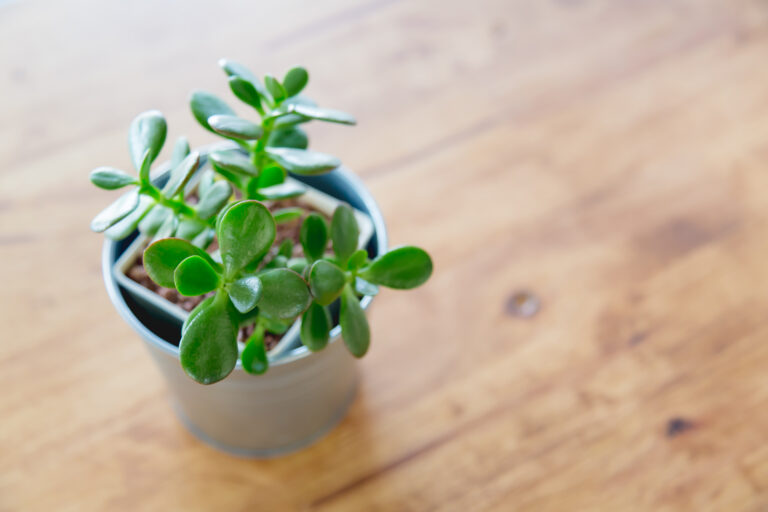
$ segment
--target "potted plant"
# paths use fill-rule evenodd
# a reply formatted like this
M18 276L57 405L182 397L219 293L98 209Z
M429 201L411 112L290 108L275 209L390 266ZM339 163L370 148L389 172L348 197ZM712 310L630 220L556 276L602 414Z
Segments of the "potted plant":
M169 383L178 415L192 432L220 448L247 455L268 455L301 447L332 427L345 413L357 384L351 356L362 357L370 344L370 331L364 311L380 286L406 290L423 284L432 273L432 260L424 250L409 246L386 251L386 234L381 214L369 194L334 156L307 150L308 138L299 125L313 119L351 125L355 119L338 110L324 109L300 94L308 82L306 69L292 68L281 81L267 74L263 83L244 67L231 61L220 61L235 95L259 114L256 122L238 116L225 102L210 93L195 91L189 100L193 115L204 128L227 139L225 143L192 151L184 137L178 139L170 162L151 174L151 168L166 140L167 124L159 111L144 112L131 123L128 146L137 175L104 166L91 172L91 182L104 189L130 189L93 219L91 229L107 234L102 267L108 291L120 314L141 334Z

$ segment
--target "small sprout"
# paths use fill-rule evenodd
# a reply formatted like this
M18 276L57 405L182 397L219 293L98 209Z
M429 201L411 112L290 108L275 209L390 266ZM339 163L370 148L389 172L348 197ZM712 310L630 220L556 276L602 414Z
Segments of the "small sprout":
M249 339L241 355L241 359L244 369L249 373L257 375L264 374L267 370L269 365L266 351L264 343L264 330L257 329Z

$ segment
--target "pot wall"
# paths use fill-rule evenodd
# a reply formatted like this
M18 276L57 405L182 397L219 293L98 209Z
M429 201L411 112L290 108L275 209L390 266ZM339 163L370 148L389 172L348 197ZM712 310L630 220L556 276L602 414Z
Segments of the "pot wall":
M357 386L356 363L340 339L338 326L331 333L331 341L323 351L312 353L302 346L270 362L270 368L264 375L256 376L245 373L239 362L232 374L216 384L205 386L192 381L180 367L178 347L165 339L178 341L178 327L164 322L153 312L132 301L117 284L110 268L131 240L116 242L106 240L104 246L102 264L104 278L109 296L120 314L143 339L166 381L176 413L188 429L199 438L215 447L237 455L266 457L292 451L307 445L327 432L342 419L353 399ZM374 223L374 235L367 247L372 257L387 248L386 232L380 211L368 192L354 175L340 169L326 175L303 178L308 184L347 202L369 214ZM361 304L365 308L371 303L371 297L365 297Z

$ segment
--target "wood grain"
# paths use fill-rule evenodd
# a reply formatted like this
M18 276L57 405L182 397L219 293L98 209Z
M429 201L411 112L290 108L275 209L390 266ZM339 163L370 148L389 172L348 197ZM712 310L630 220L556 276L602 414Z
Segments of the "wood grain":
M357 511L697 510L756 511L768 509L768 286L768 19L768 4L761 0L582 0L446 2L389 0L308 2L25 1L0 2L0 304L0 511L302 510ZM212 141L187 113L186 94L195 87L227 95L216 60L224 55L263 71L281 72L297 62L311 69L310 92L323 104L356 113L358 128L313 127L312 146L338 155L367 182L385 212L393 245L410 242L429 248L437 268L431 283L413 293L383 292L371 314L373 349L360 363L363 387L344 423L315 445L285 458L257 461L227 457L194 440L174 418L160 377L136 336L119 318L104 293L99 266L100 237L87 231L88 221L109 199L87 182L87 172L99 165L129 166L125 131L135 113L157 107L167 115L171 135L188 134L194 146ZM541 301L541 311L531 319L510 315L506 303L518 290L531 290Z

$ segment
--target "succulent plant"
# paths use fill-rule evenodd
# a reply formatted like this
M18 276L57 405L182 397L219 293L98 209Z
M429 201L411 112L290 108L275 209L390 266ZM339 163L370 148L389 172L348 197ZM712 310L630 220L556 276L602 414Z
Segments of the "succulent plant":
M207 385L225 378L241 359L244 370L257 375L269 369L264 333L282 334L300 317L300 340L311 352L323 349L328 342L333 324L330 306L339 301L338 320L345 345L354 356L363 357L370 345L370 331L359 297L378 293L378 286L409 290L424 283L432 273L432 262L425 250L410 246L397 248L370 260L366 249L358 249L359 228L351 207L338 205L329 224L319 213L307 214L301 224L299 240L305 257L293 258L293 243L287 239L275 248L276 224L304 216L302 209L288 208L271 211L259 200L291 198L304 190L281 191L287 173L312 174L334 170L340 164L334 157L306 150L306 137L296 125L314 118L352 124L355 120L339 111L320 109L298 95L309 78L304 68L292 68L281 82L267 74L263 86L239 64L221 61L236 96L253 107L261 117L260 125L234 116L222 101L205 92L192 93L192 112L204 127L236 142L242 150L215 153L209 156L214 170L200 170L200 153L191 150L183 136L176 143L165 183L161 186L150 178L150 168L165 143L167 123L159 111L144 112L132 122L129 132L129 150L137 175L106 166L95 169L90 176L92 183L107 190L131 188L92 220L91 228L119 241L137 230L153 238L143 254L143 263L149 277L160 286L175 289L183 296L205 296L184 321L179 349L182 367L192 379ZM245 326L254 327L242 350L237 347L238 332ZM210 250L215 239L217 251Z

